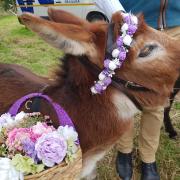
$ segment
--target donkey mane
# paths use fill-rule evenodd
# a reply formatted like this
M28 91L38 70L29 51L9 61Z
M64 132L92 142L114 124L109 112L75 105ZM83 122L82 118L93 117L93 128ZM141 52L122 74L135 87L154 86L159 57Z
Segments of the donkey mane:
M67 54L61 59L62 63L59 68L56 72L56 78L53 85L49 87L43 92L48 95L53 99L60 103L71 117L76 127L79 134L82 148L83 152L92 149L98 145L102 147L102 143L107 146L113 143L128 127L130 123L120 121L114 105L111 98L109 89L103 96L99 95L95 96L91 94L90 89L91 86L96 77L89 73L85 67L80 63L79 59L83 59L88 60L88 56L74 56ZM88 134L84 135L84 129L88 129ZM98 135L103 134L103 137ZM103 121L104 118L107 121ZM113 119L113 122L110 120ZM96 127L96 130L93 128Z

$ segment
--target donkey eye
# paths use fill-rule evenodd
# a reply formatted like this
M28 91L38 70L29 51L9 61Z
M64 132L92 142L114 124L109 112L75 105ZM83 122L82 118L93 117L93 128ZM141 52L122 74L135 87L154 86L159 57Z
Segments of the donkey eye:
M141 50L138 56L141 57L145 57L149 55L157 46L158 45L147 45L142 49Z

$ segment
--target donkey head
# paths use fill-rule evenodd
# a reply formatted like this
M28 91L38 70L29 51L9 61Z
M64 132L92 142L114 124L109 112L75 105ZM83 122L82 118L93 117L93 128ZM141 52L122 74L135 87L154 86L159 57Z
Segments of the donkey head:
M118 76L125 80L139 84L153 90L148 92L136 92L132 90L126 90L131 94L144 106L153 106L164 105L168 97L179 74L180 64L180 59L179 50L180 45L178 41L161 32L157 31L146 25L142 16L139 17L138 29L135 34L133 42L129 51L127 59L121 68L116 72ZM101 68L103 67L103 62L105 58L108 28L109 24L102 21L90 23L62 10L49 9L48 12L50 21L45 20L32 14L26 13L20 16L23 23L29 28L40 36L46 41L53 46L64 51L65 53L70 55L77 60L81 57L86 57L87 59ZM98 77L91 77L84 72L89 71L84 67L77 66L78 61L71 63L71 67L75 73L73 77L77 84L82 81L86 82L87 87L89 88L93 85L93 81ZM122 24L122 17L120 13L115 13L112 18L112 23L114 23L114 39L115 41ZM115 88L109 87L106 93L115 94L119 93Z

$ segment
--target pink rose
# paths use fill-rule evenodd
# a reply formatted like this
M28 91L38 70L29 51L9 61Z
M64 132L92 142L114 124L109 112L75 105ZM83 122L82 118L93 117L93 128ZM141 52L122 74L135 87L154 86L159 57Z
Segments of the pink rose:
M14 129L8 132L8 137L6 143L9 148L9 149L13 150L17 150L21 151L22 149L21 142L22 142L26 139L31 139L32 141L34 140L34 136L32 134L31 129L25 128L14 128Z
M38 123L32 127L32 132L39 137L43 135L44 134L45 134L55 131L55 128L53 126L49 126L45 123L40 122L36 122Z

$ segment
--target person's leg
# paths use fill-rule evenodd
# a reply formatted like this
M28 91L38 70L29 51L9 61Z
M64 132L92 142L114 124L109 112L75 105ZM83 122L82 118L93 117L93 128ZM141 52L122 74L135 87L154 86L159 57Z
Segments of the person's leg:
M144 108L142 115L140 124L139 143L139 149L140 155L142 162L142 179L146 179L147 180L152 179L154 180L159 179L159 176L157 172L155 161L155 155L158 148L160 135L160 132L163 121L163 117L164 113L163 112L164 108L163 107L159 107L157 108Z
M117 144L117 149L122 153L131 153L133 148L133 144L134 128L134 123L132 120L132 123L131 123L129 128L127 130L120 138Z
M122 179L125 180L130 180L132 177L132 171L133 173L132 166L132 158L131 154L133 147L133 143L134 127L134 123L133 120L129 128L120 138L117 145L118 153L116 160L116 168L117 172Z

